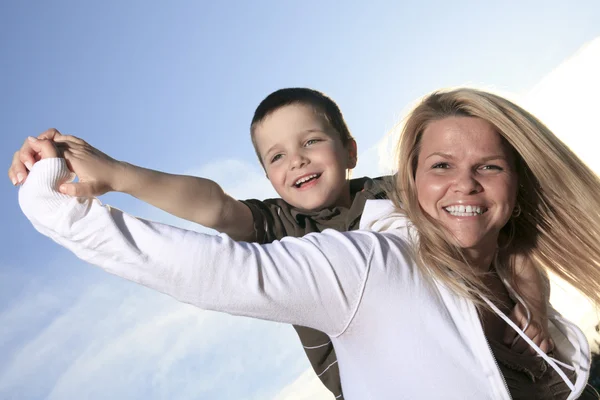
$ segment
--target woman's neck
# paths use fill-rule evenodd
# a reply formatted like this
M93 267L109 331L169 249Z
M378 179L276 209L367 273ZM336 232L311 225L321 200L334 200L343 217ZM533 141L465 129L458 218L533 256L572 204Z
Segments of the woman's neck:
M481 272L485 272L489 271L493 261L496 249L495 247L490 249L472 248L465 249L465 255L470 264Z
M476 268L481 272L485 272L489 271L495 256L496 252L496 243L491 243L487 244L483 244L479 246L464 249L464 253L467 259L472 266Z

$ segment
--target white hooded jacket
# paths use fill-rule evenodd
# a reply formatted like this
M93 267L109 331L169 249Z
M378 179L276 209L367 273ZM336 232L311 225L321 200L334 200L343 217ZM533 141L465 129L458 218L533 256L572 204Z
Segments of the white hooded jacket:
M504 319L536 352L541 357L553 368L559 373L565 382L571 389L571 394L567 399L576 399L584 388L588 380L591 357L588 341L583 332L577 326L560 315L555 309L548 305L549 327L550 333L556 345L555 351L558 360L548 356L534 343L526 336L522 329L517 326L503 313L488 300L484 299L500 317ZM379 232L398 230L404 231L407 237L416 234L412 231L410 222L403 214L397 211L390 200L367 200L360 223L360 229L369 230ZM562 371L558 368L559 364L568 369L576 371L577 375L575 384L571 383ZM519 297L506 281L509 290L514 296ZM489 358L487 354L482 354L482 358ZM493 354L489 350L489 355L494 359Z
M341 233L330 230L300 238L286 238L268 245L235 242L225 235L206 235L136 218L93 199L75 198L60 194L55 188L70 175L63 159L45 159L36 163L19 193L21 209L37 230L73 252L79 257L111 273L167 294L181 301L206 309L311 327L325 332L332 338L338 358L345 399L351 400L412 399L511 399L489 348L473 304L425 276L415 264L406 221L390 213L390 203L370 203L363 218L365 226L376 229L393 228L382 233L359 231ZM553 314L554 337L560 357L578 372L570 399L576 399L587 381L590 360L588 344L578 328Z

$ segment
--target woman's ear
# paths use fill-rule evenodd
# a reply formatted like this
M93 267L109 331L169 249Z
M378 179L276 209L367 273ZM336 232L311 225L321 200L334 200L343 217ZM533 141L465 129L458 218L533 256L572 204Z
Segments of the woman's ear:
M354 139L350 139L346 146L348 153L348 162L347 167L348 169L352 169L356 167L358 158L357 153L357 144L355 140Z

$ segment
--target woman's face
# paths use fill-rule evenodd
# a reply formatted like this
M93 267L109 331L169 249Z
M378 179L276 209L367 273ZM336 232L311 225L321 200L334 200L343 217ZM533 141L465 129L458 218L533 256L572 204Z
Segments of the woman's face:
M424 212L444 226L455 236L463 248L483 252L495 251L497 244L499 232L509 219L515 206L518 183L514 158L508 146L496 132L492 125L482 119L471 117L448 117L429 124L422 135L415 178L419 203Z

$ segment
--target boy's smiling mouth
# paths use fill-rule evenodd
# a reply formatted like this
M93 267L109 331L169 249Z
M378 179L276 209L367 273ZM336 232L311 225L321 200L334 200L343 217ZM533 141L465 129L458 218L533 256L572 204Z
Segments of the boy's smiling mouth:
M321 174L319 173L314 173L312 174L308 174L303 176L296 180L294 184L292 185L296 188L300 188L309 183L315 181L320 178Z

